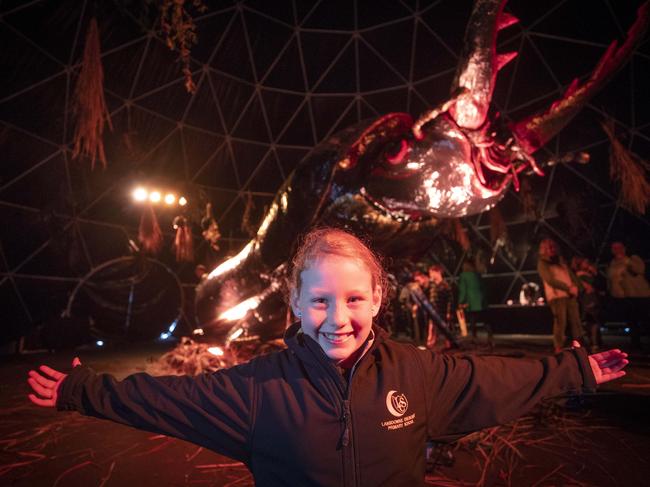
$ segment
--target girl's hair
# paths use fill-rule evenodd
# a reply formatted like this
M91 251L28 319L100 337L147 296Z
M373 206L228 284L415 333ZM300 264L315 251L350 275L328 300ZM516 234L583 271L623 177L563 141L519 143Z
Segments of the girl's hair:
M289 278L289 292L295 290L299 292L302 284L301 279L301 273L320 258L329 255L334 255L358 260L366 266L371 274L373 288L380 286L382 293L382 300L386 295L387 277L379 256L357 237L343 230L325 227L312 230L304 236L300 245L293 258L291 272Z

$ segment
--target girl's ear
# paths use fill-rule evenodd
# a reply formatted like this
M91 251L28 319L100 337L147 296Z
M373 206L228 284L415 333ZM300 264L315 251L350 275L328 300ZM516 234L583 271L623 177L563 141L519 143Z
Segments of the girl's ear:
M381 307L382 297L382 290L381 286L377 285L373 291L372 302L372 314L373 318L377 316Z

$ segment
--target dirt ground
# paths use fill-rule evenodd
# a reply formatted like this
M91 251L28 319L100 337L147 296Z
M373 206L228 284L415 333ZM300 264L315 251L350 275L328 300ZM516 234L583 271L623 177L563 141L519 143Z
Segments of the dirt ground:
M186 442L71 413L60 413L34 406L27 400L27 371L43 363L65 370L74 355L80 355L84 363L99 371L122 377L137 371L149 370L171 345L135 345L114 350L89 350L0 357L0 485L28 487L51 486L176 486L187 485L242 486L253 485L252 477L244 465ZM467 485L502 486L635 486L650 485L650 354L638 352L632 354L627 376L600 389L596 394L575 398L548 401L529 415L510 424L476 433L449 445L430 445L431 461L426 484L442 486ZM478 347L474 352L521 356L538 356L548 351L548 337L498 336L493 351ZM625 348L626 342L616 337L606 337L607 345Z

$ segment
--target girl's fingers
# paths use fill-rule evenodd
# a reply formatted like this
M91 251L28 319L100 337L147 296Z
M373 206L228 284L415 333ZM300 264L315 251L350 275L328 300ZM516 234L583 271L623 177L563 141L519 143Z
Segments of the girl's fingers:
M47 388L40 385L37 381L30 377L28 380L29 385L31 386L33 390L41 396L47 398L51 398L53 394L53 390L51 388Z
M603 374L606 374L620 371L621 370L627 365L627 362L620 362L622 363L613 364L612 366L608 367L602 369Z
M621 365L624 366L628 364L630 362L626 359L622 358L617 358L604 362L599 362L598 365L600 368L604 368L613 367Z
M44 365L42 365L38 368L57 381L64 378L65 376L66 375L49 367Z
M625 353L619 353L605 353L593 355L592 358L599 363L606 363L615 360L625 359L629 356Z
M56 386L55 382L46 378L40 374L35 371L31 370L33 371L29 371L29 376L32 378L41 385L45 387L52 388Z
M39 406L47 407L51 407L54 406L54 401L51 399L46 400L39 398L33 394L29 394L28 397L33 403Z
M79 357L74 357L74 358L72 362L72 366L73 368L81 365L81 361L80 361Z

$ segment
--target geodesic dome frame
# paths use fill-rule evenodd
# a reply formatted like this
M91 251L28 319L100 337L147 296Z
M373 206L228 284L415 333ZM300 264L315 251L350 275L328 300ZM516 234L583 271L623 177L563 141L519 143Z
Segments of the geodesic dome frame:
M402 110L415 116L447 99L471 6L471 1L275 1L206 2L206 12L192 12L199 42L191 49L191 65L197 93L186 93L177 54L169 50L160 32L156 3L131 0L105 2L37 0L28 2L3 2L0 8L3 77L0 98L2 158L0 208L3 227L0 248L0 296L5 307L5 339L25 334L33 325L59 315L78 279L103 262L127 254L128 238L135 238L139 215L127 196L136 181L157 181L187 194L197 214L205 201L211 201L223 235L221 254L210 256L211 262L239 249L248 238L242 217L255 224L292 168L327 136L364 118ZM536 242L545 234L557 238L569 254L587 254L602 264L609 259L608 241L622 238L631 250L648 258L650 219L625 211L608 173L608 140L598 123L606 116L614 119L627 147L647 158L650 138L650 102L646 87L650 85L650 45L646 39L623 70L557 138L537 154L542 161L570 152L589 151L591 163L552 166L544 178L530 178L539 218L531 219L522 212L521 195L511 190L499 206L512 241L510 254L498 251L486 277L493 304L517 297L521 283L536 279ZM499 51L518 50L520 56L500 73L493 102L506 118L516 119L552 102L576 76L587 76L610 41L623 36L641 2L566 0L543 2L515 0L505 7L521 21L499 35ZM109 168L90 172L88 163L70 158L74 122L71 105L88 19L95 14L99 22L106 95L114 130L103 134ZM491 255L489 227L485 214L462 219L474 247ZM462 251L443 239L432 248L429 258L441 261L452 276L458 272ZM195 281L192 264L175 264L168 249L160 258L174 266L190 296ZM173 213L158 214L169 246ZM199 261L209 254L204 243L198 250Z

